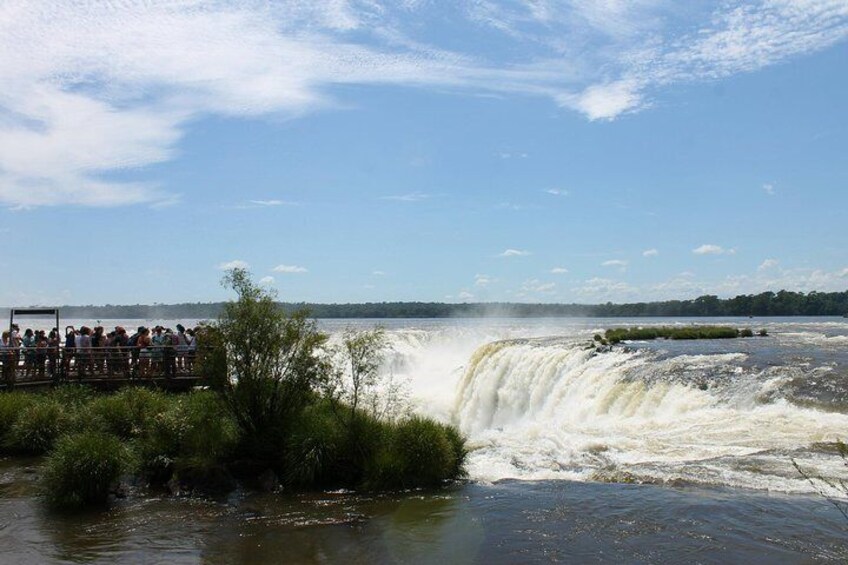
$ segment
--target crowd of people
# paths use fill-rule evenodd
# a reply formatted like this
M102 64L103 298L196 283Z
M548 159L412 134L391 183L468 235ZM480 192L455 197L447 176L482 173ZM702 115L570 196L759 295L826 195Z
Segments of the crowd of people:
M152 375L175 376L181 372L191 373L197 350L198 327L186 329L182 324L176 324L176 330L159 325L152 328L140 326L130 335L123 326L118 326L108 332L101 326L66 326L64 338L55 326L50 332L28 328L21 334L18 324L12 324L9 330L3 332L0 341L0 362L3 366L3 374L7 382L13 381L22 369L24 378L43 378L49 374L52 378L61 369L66 376L73 374L81 378L93 374L122 375L128 377L144 378Z

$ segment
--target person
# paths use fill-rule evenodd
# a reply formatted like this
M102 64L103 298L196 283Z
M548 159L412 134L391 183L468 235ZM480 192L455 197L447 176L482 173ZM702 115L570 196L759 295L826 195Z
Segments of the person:
M65 339L65 344L62 361L63 372L68 375L70 371L71 362L74 356L76 345L76 331L74 326L66 326L65 331L66 332Z
M128 369L126 351L129 341L126 331L122 326L116 326L111 344L112 349L113 371L122 374L128 378Z
M37 372L37 377L40 379L44 379L49 347L49 340L44 330L39 330L35 332L35 338L36 342L35 347L35 365Z
M194 361L196 357L197 345L197 328L192 329L187 329L186 334L187 342L185 360L185 368L186 372L191 373L193 370Z
M91 329L86 326L81 326L79 333L76 337L75 352L77 358L78 374L80 379L84 378L91 370L92 366L91 349L92 345L91 338Z
M137 375L140 357L140 348L138 345L138 341L143 332L146 328L143 326L139 326L136 332L129 337L127 341L127 347L130 348L130 371L133 376Z
M15 378L15 367L16 361L12 335L11 331L6 330L0 334L0 361L3 365L2 370L4 380L8 388L14 386Z
M48 368L51 378L55 378L57 375L57 365L60 342L60 337L58 328L53 328L47 338L48 344L47 358L48 360Z
M104 328L98 325L93 329L93 333L91 335L91 357L93 370L96 372L102 371L106 357L105 352L106 342L106 338L104 335Z
M151 356L153 364L154 370L161 371L164 369L162 361L164 357L166 345L170 345L170 339L163 332L164 328L159 325L155 326L153 331Z
M35 376L36 362L36 339L35 334L31 328L27 328L21 341L24 357L24 378L30 378Z
M185 327L181 324L176 325L177 332L175 335L175 344L177 355L176 364L179 371L186 371L186 362L185 360L188 349L188 338Z
M152 353L151 350L152 342L149 329L142 327L137 339L138 357L138 373L141 378L146 378L148 375L150 370Z

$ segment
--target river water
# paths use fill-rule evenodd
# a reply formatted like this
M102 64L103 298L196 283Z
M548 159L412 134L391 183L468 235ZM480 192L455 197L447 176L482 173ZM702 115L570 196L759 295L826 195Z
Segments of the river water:
M848 478L848 469L831 445L848 434L848 320L837 318L717 319L396 320L382 321L391 344L384 371L406 390L411 410L455 423L469 437L469 483L438 491L372 496L346 492L303 495L276 495L236 492L225 500L179 499L138 490L106 511L76 517L48 513L37 500L37 465L7 460L0 469L0 560L11 562L374 562L480 562L612 561L779 562L842 561L848 559L848 521L818 491L843 502L845 493L817 481L811 484L793 467L793 460L807 473L833 480ZM679 324L694 322L767 329L768 337L713 341L629 343L603 354L586 347L594 334L612 326ZM346 327L370 327L375 321L321 321L322 327L333 334Z

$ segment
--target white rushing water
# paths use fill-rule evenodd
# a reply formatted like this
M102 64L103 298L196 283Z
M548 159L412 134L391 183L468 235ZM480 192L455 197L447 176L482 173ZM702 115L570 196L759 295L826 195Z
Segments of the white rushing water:
M790 492L810 492L814 488L793 468L792 459L813 474L829 477L845 476L845 463L823 445L848 436L848 416L827 387L842 382L838 373L846 344L848 326L840 322L812 324L774 323L777 333L754 341L730 340L710 348L700 343L636 344L600 354L586 347L594 330L590 325L556 327L518 322L491 327L481 324L388 329L393 344L392 371L408 379L417 411L457 424L467 436L472 450L468 463L471 478L480 481L515 479L628 480L671 483L680 481Z

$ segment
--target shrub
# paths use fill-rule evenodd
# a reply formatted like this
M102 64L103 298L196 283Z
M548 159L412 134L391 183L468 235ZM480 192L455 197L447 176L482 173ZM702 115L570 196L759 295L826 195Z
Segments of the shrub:
M768 335L768 333L766 329L760 329L758 333L759 336L762 337L767 337Z
M414 417L393 425L390 438L377 455L375 465L371 467L366 486L373 488L416 488L437 486L448 480L458 478L462 473L462 465L464 461L464 443L456 431L448 432L450 428L429 419L418 417Z
M150 424L150 432L140 439L138 448L141 471L154 481L168 480L174 471L178 473L211 468L219 464L231 453L237 442L238 436L237 425L217 395L207 391L199 391L174 399L166 410L154 416Z
M739 331L739 337L746 338L755 336L753 332L750 328L746 328Z
M107 500L111 487L120 477L127 465L128 457L127 451L120 439L112 435L98 432L84 432L65 436L58 441L55 449L47 458L44 475L47 499L52 504L59 507L77 507L93 504L103 503Z
M8 440L8 436L15 423L28 406L33 402L34 396L25 392L13 391L0 393L0 449L6 446Z
M58 437L70 428L70 419L60 404L51 398L39 397L24 408L12 426L6 438L6 446L13 452L32 454L41 454L49 451Z
M97 398L88 406L87 413L88 422L86 427L114 434L124 439L131 439L141 437L149 432L157 415L165 411L171 403L169 397L161 392L139 387L127 387L112 395Z
M347 437L340 420L332 411L326 402L308 408L303 412L291 434L287 447L284 452L283 466L284 470L284 479L287 484L297 487L328 488L338 486L352 486L340 460L344 457Z

